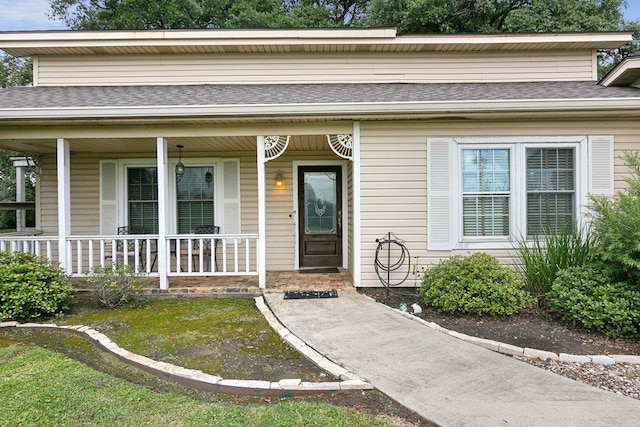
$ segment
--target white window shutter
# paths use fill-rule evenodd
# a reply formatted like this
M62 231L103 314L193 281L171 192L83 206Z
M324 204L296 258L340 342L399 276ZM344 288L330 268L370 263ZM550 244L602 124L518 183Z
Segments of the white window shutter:
M241 231L240 193L239 161L235 159L223 161L223 215L221 232L227 234L239 234Z
M118 197L117 174L117 161L100 161L100 233L104 235L112 235L116 234L118 225L118 211L117 207Z
M427 142L427 153L428 157L427 176L428 204L427 208L428 234L428 250L452 250L451 227L453 214L450 203L451 193L450 185L455 185L450 182L451 161L450 148L452 143L452 139L430 138Z
M589 162L588 166L589 184L588 190L590 194L612 195L614 191L614 167L613 162L614 158L613 143L613 136L590 136L588 139L588 154Z

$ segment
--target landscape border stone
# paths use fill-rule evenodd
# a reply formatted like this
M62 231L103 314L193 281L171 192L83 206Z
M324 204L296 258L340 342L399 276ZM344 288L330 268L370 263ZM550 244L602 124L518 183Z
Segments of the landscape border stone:
M203 390L240 396L285 397L306 396L352 390L372 390L373 388L369 383L326 358L306 344L282 325L276 318L265 303L263 297L255 297L256 306L272 328L289 344L310 360L340 381L326 382L306 382L299 379L282 379L276 382L257 380L228 379L164 362L154 360L142 355L136 354L120 347L105 335L87 326L82 325L62 326L53 324L23 323L12 321L0 322L0 328L14 327L19 328L56 329L85 336L98 344L103 349L127 363L142 369L157 376L172 380L184 385Z
M451 330L445 328L434 322L427 321L411 313L404 311L379 303L373 298L367 295L363 296L409 319L427 326L432 329L451 336L505 355L520 356L527 358L549 359L556 360L563 362L604 364L606 365L619 363L636 364L640 364L640 355L575 355L563 353L559 353L529 348L523 348L505 343L471 336Z

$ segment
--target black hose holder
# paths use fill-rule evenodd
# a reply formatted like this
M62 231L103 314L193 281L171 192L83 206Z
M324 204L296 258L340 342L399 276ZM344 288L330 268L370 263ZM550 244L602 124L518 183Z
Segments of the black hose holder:
M376 273L388 292L389 287L394 287L402 285L409 276L411 269L411 260L409 251L404 244L404 240L398 239L394 233L388 232L384 238L376 239L377 246L374 265ZM392 280L392 273L399 273L399 278ZM406 274L403 272L406 265Z

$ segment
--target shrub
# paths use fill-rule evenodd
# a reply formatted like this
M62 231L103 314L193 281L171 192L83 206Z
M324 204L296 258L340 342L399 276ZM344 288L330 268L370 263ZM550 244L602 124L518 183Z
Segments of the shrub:
M521 262L520 267L523 273L525 289L537 299L539 305L547 306L546 295L550 290L558 272L572 266L581 266L594 263L598 256L598 248L592 234L586 229L578 230L574 224L563 230L558 231L547 229L542 236L534 235L529 242L522 235L517 242L517 248Z
M578 322L588 328L601 332L610 337L640 337L640 293L626 282L609 283L607 276L588 266L568 268L559 272L548 295L548 299L551 310L561 315L565 321Z
M133 305L139 302L141 298L142 291L148 280L146 276L142 273L134 271L130 266L106 266L94 268L88 276L86 280L92 293L98 304L108 308L114 308L129 305Z
M507 267L500 265L497 259L485 253L476 253L468 257L453 256L426 270L423 276L420 290L420 294L426 304L444 312L454 312L483 315L511 315L532 304L534 300L522 287L518 275Z
M44 258L28 253L14 252L16 253L0 252L0 320L36 318L52 316L66 310L73 296L74 292L69 279L61 269L53 266Z
M617 193L612 197L600 195L591 195L589 205L593 230L602 250L602 258L607 266L607 274L616 276L618 280L625 281L635 285L636 289L640 289L640 227L637 226L640 222L640 153L626 153L622 157L631 174L625 179L628 185L626 191Z

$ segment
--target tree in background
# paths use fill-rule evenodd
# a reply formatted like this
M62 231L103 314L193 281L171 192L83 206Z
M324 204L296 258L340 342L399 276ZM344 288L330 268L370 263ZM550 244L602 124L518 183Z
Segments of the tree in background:
M49 17L64 23L70 28L76 30L95 30L118 29L126 30L141 29L196 29L219 28L294 28L352 26L364 15L370 0L181 0L158 0L151 2L144 0L51 0Z

